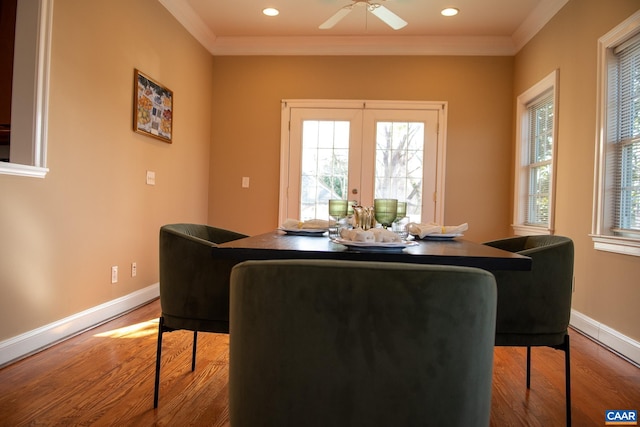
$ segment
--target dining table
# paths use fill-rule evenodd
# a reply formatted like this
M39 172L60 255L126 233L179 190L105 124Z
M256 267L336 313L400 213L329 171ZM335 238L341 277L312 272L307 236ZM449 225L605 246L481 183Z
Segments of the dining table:
M214 257L240 262L247 260L296 259L321 259L429 264L464 266L484 269L489 271L510 270L531 271L532 261L529 257L495 248L457 237L449 239L410 239L405 247L355 246L341 244L321 233L290 234L282 230L276 230L262 234L239 239L218 245L212 249Z

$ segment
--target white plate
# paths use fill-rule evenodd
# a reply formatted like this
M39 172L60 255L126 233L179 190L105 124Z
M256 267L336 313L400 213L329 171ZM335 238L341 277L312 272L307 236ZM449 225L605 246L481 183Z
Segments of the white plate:
M320 236L327 232L327 229L300 229L302 228L290 229L281 228L279 229L283 231L286 233L291 235L310 236Z
M464 235L460 233L452 234L439 234L433 233L435 234L431 234L425 235L422 239L423 240L448 240L453 239L457 237L463 236ZM420 237L419 235L412 235L417 239L421 239Z
M418 245L418 243L414 241L388 242L361 242L343 239L341 238L336 238L331 240L336 243L341 244L345 246L363 250L394 250L403 249L407 247L412 246Z

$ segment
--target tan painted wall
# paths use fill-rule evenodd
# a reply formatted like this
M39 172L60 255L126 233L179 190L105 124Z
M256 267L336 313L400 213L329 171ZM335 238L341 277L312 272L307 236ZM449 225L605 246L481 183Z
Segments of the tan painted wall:
M574 239L576 245L574 309L636 340L640 340L640 258L629 256L595 251L590 237L592 216L595 146L597 40L640 8L638 0L571 0L537 36L516 56L514 79L515 95L521 93L555 69L560 69L558 124L557 190L556 222L557 234L566 235Z
M446 204L446 223L470 222L469 239L480 241L504 236L510 233L514 97L556 68L560 68L560 118L557 222L558 232L576 240L576 291L573 304L579 311L635 339L640 339L640 324L638 320L640 259L593 251L590 239L594 144L596 39L637 9L637 0L572 0L516 58L466 57L212 57L154 0L55 0L49 126L49 174L44 180L0 175L0 338L6 339L158 282L157 235L161 224L177 221L205 222L254 234L277 227L280 127L280 99L290 98L439 100L449 102ZM132 77L135 66L175 91L174 144L168 144L131 132ZM120 265L120 284L110 285L110 265ZM145 186L144 176L147 169L157 172L157 186ZM138 275L134 280L127 276L130 261L138 262ZM244 207L260 207L261 216L247 215ZM251 176L251 188L241 189L241 176Z
M9 338L146 287L158 281L158 232L160 224L177 221L207 222L212 58L175 20L156 0L55 0L52 49L48 157L50 172L45 179L0 176L0 340ZM172 145L132 132L133 69L137 67L175 92L174 141ZM114 285L109 282L111 265L120 266L120 282ZM156 186L145 185L145 170L156 171ZM137 262L138 276L131 279L129 267L132 260Z
M509 230L511 156L512 92L513 58L507 57L215 57L214 62L213 123L209 223L252 234L270 231L277 227L279 175L281 99L347 99L448 101L445 222L449 224L469 223L468 238L480 241L508 235ZM250 176L251 184L249 189L240 188L242 176ZM260 216L253 213L255 208L259 208Z

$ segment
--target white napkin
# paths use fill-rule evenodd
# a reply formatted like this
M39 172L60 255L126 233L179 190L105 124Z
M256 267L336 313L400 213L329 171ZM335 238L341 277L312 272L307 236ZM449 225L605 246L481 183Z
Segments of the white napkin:
M300 221L296 219L287 219L282 223L282 228L291 230L300 229L327 229L329 226L329 221L320 219L313 219L305 221Z
M434 223L422 224L412 222L407 225L407 230L410 234L418 236L422 239L423 238L428 235L437 234L461 234L468 229L468 224L464 223L456 226L445 226Z
M375 228L367 230L366 231L360 228L353 229L341 229L340 234L341 238L356 242L372 243L391 242L402 242L401 238L395 233L393 231L381 228Z

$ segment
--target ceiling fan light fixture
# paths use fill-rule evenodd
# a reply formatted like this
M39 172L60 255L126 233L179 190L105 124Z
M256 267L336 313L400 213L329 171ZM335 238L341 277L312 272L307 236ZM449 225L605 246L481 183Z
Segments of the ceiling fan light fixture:
M459 13L459 9L451 7L447 7L449 8L446 8L441 11L441 15L448 17L454 16L458 14Z
M396 30L400 29L407 25L407 22L381 4L372 2L375 0L352 0L351 4L345 6L340 9L332 16L319 26L319 29L324 30L332 28L356 6L366 6L367 11L371 13L393 29Z
M262 13L267 16L275 16L279 15L279 10L274 8L269 7L264 9L263 9Z

